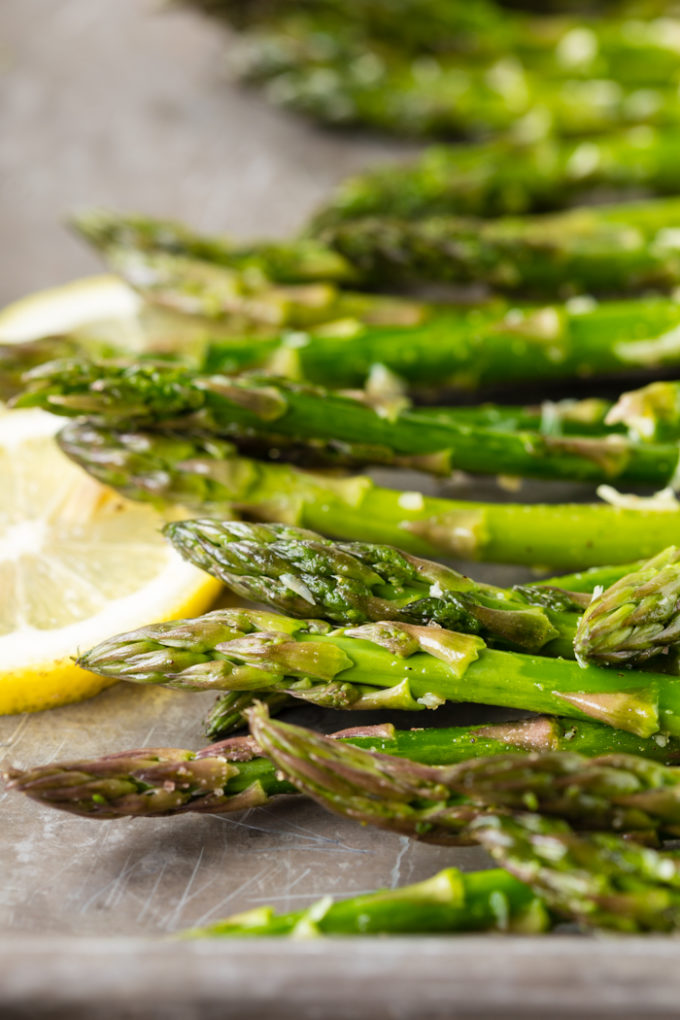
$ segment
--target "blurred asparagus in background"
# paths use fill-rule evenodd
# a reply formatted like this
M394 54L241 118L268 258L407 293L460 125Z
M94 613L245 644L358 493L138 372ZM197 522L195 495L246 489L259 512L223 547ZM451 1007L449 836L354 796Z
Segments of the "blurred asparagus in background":
M674 89L680 67L670 19L658 25L649 12L633 21L623 12L580 20L511 13L490 2L470 5L430 3L402 5L398 13L385 3L342 5L335 3L221 5L198 1L197 6L216 12L247 32L231 64L244 79L265 84L268 97L331 124L361 124L402 134L451 136L517 129L522 133L555 130L566 133L605 131L629 123L677 123L678 111Z
M189 316L145 314L140 326L149 354L135 354L107 340L108 353L128 361L132 358L176 361L198 372L239 374L255 370L331 388L366 389L377 397L406 394L430 398L454 390L503 389L540 382L545 386L577 379L648 377L652 373L680 368L680 303L672 299L642 298L600 303L584 299L540 307L509 307L497 301L486 306L464 307L425 305L413 301L380 310L392 325L364 325L356 318L344 319L311 332L293 331L247 335L243 321L231 327L231 318L219 323ZM545 410L513 408L457 408L449 411L452 420L511 430L526 428L552 434L601 432L610 405L595 401L545 405ZM101 356L102 348L97 336L79 335L0 346L0 385L7 396L21 389L23 373L43 362L68 356Z
M674 133L644 127L588 140L565 140L549 137L530 142L503 140L477 145L432 148L412 162L382 167L345 180L311 223L312 232L341 221L377 216L409 219L435 215L498 216L550 211L598 197L607 200L641 194L675 195L680 191L680 142Z
M557 213L490 220L444 217L416 220L403 220L376 217L350 221L320 231L320 238L351 262L364 284L383 287L406 283L434 282L464 284L483 283L492 289L551 298L584 293L607 295L655 289L666 290L680 284L680 261L677 244L680 221L680 199L674 198L596 207L581 207Z
M140 254L165 254L212 264L239 273L249 274L255 282L263 278L279 283L301 283L318 281L346 283L353 279L353 269L344 259L322 244L309 239L244 246L234 243L225 236L199 234L177 221L132 214L118 215L98 208L74 214L70 219L71 228L101 252L136 252Z
M417 221L376 217L342 223L320 230L315 259L307 260L308 239L277 245L270 243L251 247L244 258L260 272L259 261L267 279L282 283L327 282L326 260L338 259L343 267L339 282L388 289L398 283L478 284L523 295L566 296L585 293L606 294L655 289L668 290L680 281L676 228L680 225L680 198L669 198L591 208L580 208L532 217L507 217L489 221L465 217L433 217ZM216 260L196 259L167 250L162 223L98 212L78 219L79 229L131 284L158 301L183 311L217 317L230 311L222 295L233 296L233 269ZM319 303L326 320L342 317L327 299ZM348 307L342 314L352 315L351 297ZM299 273L296 251L300 244Z

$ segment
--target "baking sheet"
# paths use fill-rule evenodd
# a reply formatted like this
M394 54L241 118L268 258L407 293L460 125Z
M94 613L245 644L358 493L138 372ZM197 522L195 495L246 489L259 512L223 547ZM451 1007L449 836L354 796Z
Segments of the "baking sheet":
M341 896L422 880L450 862L467 869L485 864L481 851L424 846L332 817L301 799L287 798L239 816L95 822L44 809L19 796L0 792L0 1016L211 1018L215 1016L350 1017L671 1015L678 996L677 943L662 940L524 939L471 938L303 943L211 943L181 947L165 938L180 929L267 902L288 911L324 895ZM221 56L224 40L208 23L178 10L161 14L156 3L136 0L3 0L0 10L0 226L3 238L0 302L100 269L96 259L65 233L59 222L67 210L97 203L179 217L207 230L230 230L241 236L280 235L297 228L333 183L351 171L406 148L376 139L323 133L232 87L224 79ZM0 719L0 757L24 766L143 745L199 747L203 742L200 721L212 697L120 685L85 703L42 714ZM355 722L357 715L299 710L290 717L331 730ZM462 707L438 710L440 724L480 722L494 713ZM521 577L506 568L474 572L502 584ZM401 717L400 725L423 724L424 716ZM551 488L552 498L564 498L565 488Z

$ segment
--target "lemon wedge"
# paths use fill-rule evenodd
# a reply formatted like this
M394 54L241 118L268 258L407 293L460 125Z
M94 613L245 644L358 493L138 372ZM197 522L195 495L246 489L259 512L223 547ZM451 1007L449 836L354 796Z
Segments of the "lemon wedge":
M105 325L123 346L142 347L143 341L139 318L143 303L138 294L113 275L98 275L77 280L71 283L32 294L9 305L0 311L0 343L18 343L46 336L69 332L86 326L101 327Z
M76 667L72 657L106 637L150 622L198 614L211 603L221 587L216 581L183 561L159 532L164 519L153 507L128 501L92 479L62 454L53 438L64 421L39 410L9 410L0 414L0 714L39 710L89 697L111 683ZM40 294L17 303L0 314L0 340L12 342L119 317L124 330L135 323L136 297L114 278L102 277Z

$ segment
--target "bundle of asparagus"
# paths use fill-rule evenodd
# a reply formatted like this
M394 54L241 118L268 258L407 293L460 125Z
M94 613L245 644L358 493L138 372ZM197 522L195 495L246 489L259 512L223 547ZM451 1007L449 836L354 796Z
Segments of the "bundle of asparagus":
M550 125L566 134L607 130L622 123L673 122L677 114L672 88L678 77L677 53L668 37L670 18L662 31L653 21L634 21L618 14L581 22L570 19L510 14L489 1L468 8L434 2L402 5L398 14L386 3L342 5L324 0L291 7L286 4L221 4L198 0L196 5L220 14L247 32L236 64L243 79L265 84L270 98L332 124L360 123L404 134L457 135L510 129L517 118L529 116L529 127Z
M676 413L673 383L627 396L608 412L612 421L632 420L635 407L645 407L635 416L633 440L602 429L602 435L547 435L539 430L496 428L445 409L430 409L424 414L404 406L403 398L355 397L283 381L274 376L252 376L245 380L233 380L221 375L202 376L173 367L152 364L124 366L67 360L32 371L28 391L16 401L21 406L42 405L58 413L75 416L84 414L115 429L131 425L227 438L249 451L254 443L275 452L276 459L354 467L376 464L413 468L444 476L456 471L579 481L641 483L663 488L675 480L678 456L675 442L638 442L641 414L646 414L648 434L656 418L664 418L663 430L671 440ZM560 413L557 408L552 419L554 424Z
M607 294L672 288L680 281L675 228L680 221L680 199L667 198L635 203L579 208L533 217L508 217L487 221L469 217L435 216L418 221L376 217L343 222L320 231L318 243L307 239L289 244L268 244L237 250L217 241L198 242L176 231L165 238L165 224L101 214L81 217L75 224L133 284L138 280L145 291L186 311L214 314L230 302L234 291L234 274L257 270L276 282L301 284L332 279L360 286L388 287L397 282L477 283L523 295L548 295L549 301L561 294Z
M184 519L165 530L183 556L224 580L237 593L286 613L226 609L117 636L80 655L79 664L108 678L221 693L207 724L212 738L250 720L252 737L225 740L199 751L148 748L8 773L11 786L46 804L94 818L238 811L298 791L349 817L429 842L482 845L504 869L466 877L450 868L423 884L277 917L267 908L218 923L207 934L313 934L354 931L543 930L562 918L620 931L677 931L680 926L676 859L620 838L658 841L679 835L680 739L678 508L671 490L647 504L535 506L462 502L382 489L364 477L315 474L273 460L336 468L381 464L448 474L453 471L673 486L677 481L680 383L656 383L611 402L599 398L533 407L411 408L404 393L647 370L680 364L680 303L645 294L680 284L677 198L555 212L597 191L675 195L677 144L659 125L677 125L678 53L649 21L634 34L622 13L580 21L506 13L494 4L406 3L410 29L385 1L306 0L294 10L283 0L200 0L251 33L244 75L266 83L277 99L338 123L359 121L418 134L510 130L506 138L466 150L436 150L388 180L384 172L349 183L303 238L287 243L242 246L167 222L99 213L77 217L76 227L145 299L167 363L102 360L121 353L96 336L52 337L0 353L2 393L24 390L15 402L77 418L58 436L62 449L95 476L134 498L279 524ZM385 725L324 736L269 720L268 713L294 703L356 709L434 709L449 700L546 713L517 724L401 732ZM610 567L509 590L477 582L420 556L438 554L577 569L608 562ZM499 299L464 308L360 291L404 283L458 283L566 303L513 307ZM580 136L627 124L647 127L592 141L541 137L548 128ZM591 296L615 293L627 298L598 305ZM335 544L306 527L346 540ZM368 384L364 394L335 392Z
M540 721L455 734L464 740L456 749L444 741L426 748L428 731L399 735L379 730L332 740L299 728L272 722L261 707L250 713L254 740L232 740L198 753L165 750L130 752L93 762L73 762L10 774L12 786L45 803L94 817L233 810L262 803L271 795L298 789L334 811L431 842L479 842L507 869L462 876L452 868L415 887L360 897L337 905L327 900L308 911L276 918L270 908L261 908L188 935L264 935L477 930L540 931L552 924L556 914L588 925L625 931L677 931L677 862L670 857L604 833L608 828L672 833L678 817L676 771L624 753L590 760L572 752L528 750L555 736L557 723ZM514 742L530 753L478 758L478 737L485 751ZM593 754L604 728L585 724L586 748ZM460 761L465 750L475 759L448 766L418 763L438 754L448 761ZM594 836L577 835L565 820L598 833ZM253 757L257 747L266 751L269 761ZM528 803L543 814L525 814ZM362 742L381 751L361 749ZM390 756L394 750L411 758Z
M423 496L420 492L402 492L376 485L367 477L337 477L297 469L291 466L236 456L232 444L217 438L126 429L114 430L85 421L68 426L58 437L62 450L95 477L133 499L180 506L200 512L228 518L234 510L260 521L282 521L341 539L391 544L417 556L452 556L458 558L570 569L631 562L652 556L677 541L680 516L674 499L622 501L623 505L597 504L520 504L465 501Z
M10 787L45 805L79 815L106 820L123 817L173 816L186 813L229 813L265 803L272 798L295 793L296 788L260 750L253 738L237 735L196 752L175 748L147 748L120 752L97 759L64 761L25 770L10 768L6 774ZM680 743L675 737L658 743L654 738L642 738L598 723L552 717L534 717L526 720L489 725L399 730L385 723L336 732L332 738L353 746L431 766L451 766L472 760L512 754L564 753L590 758L606 755L639 755L650 761L675 765L680 759ZM669 769L669 780L676 774Z
M528 805L550 811L550 800L560 787L553 774L546 784L527 781L533 768L549 761L538 756L507 761L478 761L471 764L471 774L484 773L490 764L491 786L499 788L483 805L493 802L520 807L519 811L471 810L467 804L452 807L458 828L485 847L496 861L517 878L529 884L556 914L590 925L624 931L678 931L678 857L657 852L611 835L578 836L565 821L525 812ZM260 746L300 789L331 810L359 820L427 839L447 813L439 807L447 797L443 789L433 790L447 770L429 769L339 744L305 730L268 720L262 708L251 711L251 728ZM632 769L623 784L631 798L625 805L644 804L646 795L633 775L650 764L631 758L613 758L585 764L585 788L567 778L557 814L577 819L581 798L593 808L595 829L605 828L614 788L627 769ZM663 790L658 801L667 819L672 798L671 790ZM557 755L552 760L558 771L568 763Z

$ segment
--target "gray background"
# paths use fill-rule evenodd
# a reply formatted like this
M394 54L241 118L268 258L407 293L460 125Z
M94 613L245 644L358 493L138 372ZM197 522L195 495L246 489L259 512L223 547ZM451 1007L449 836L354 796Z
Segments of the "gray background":
M223 57L229 38L208 20L153 0L2 0L0 7L0 219L4 243L0 279L0 301L98 269L98 262L60 225L70 210L98 204L182 218L205 230L233 232L236 236L281 235L298 228L336 180L373 160L399 151L398 144L320 132L300 119L269 107L257 93L240 90L229 82Z

